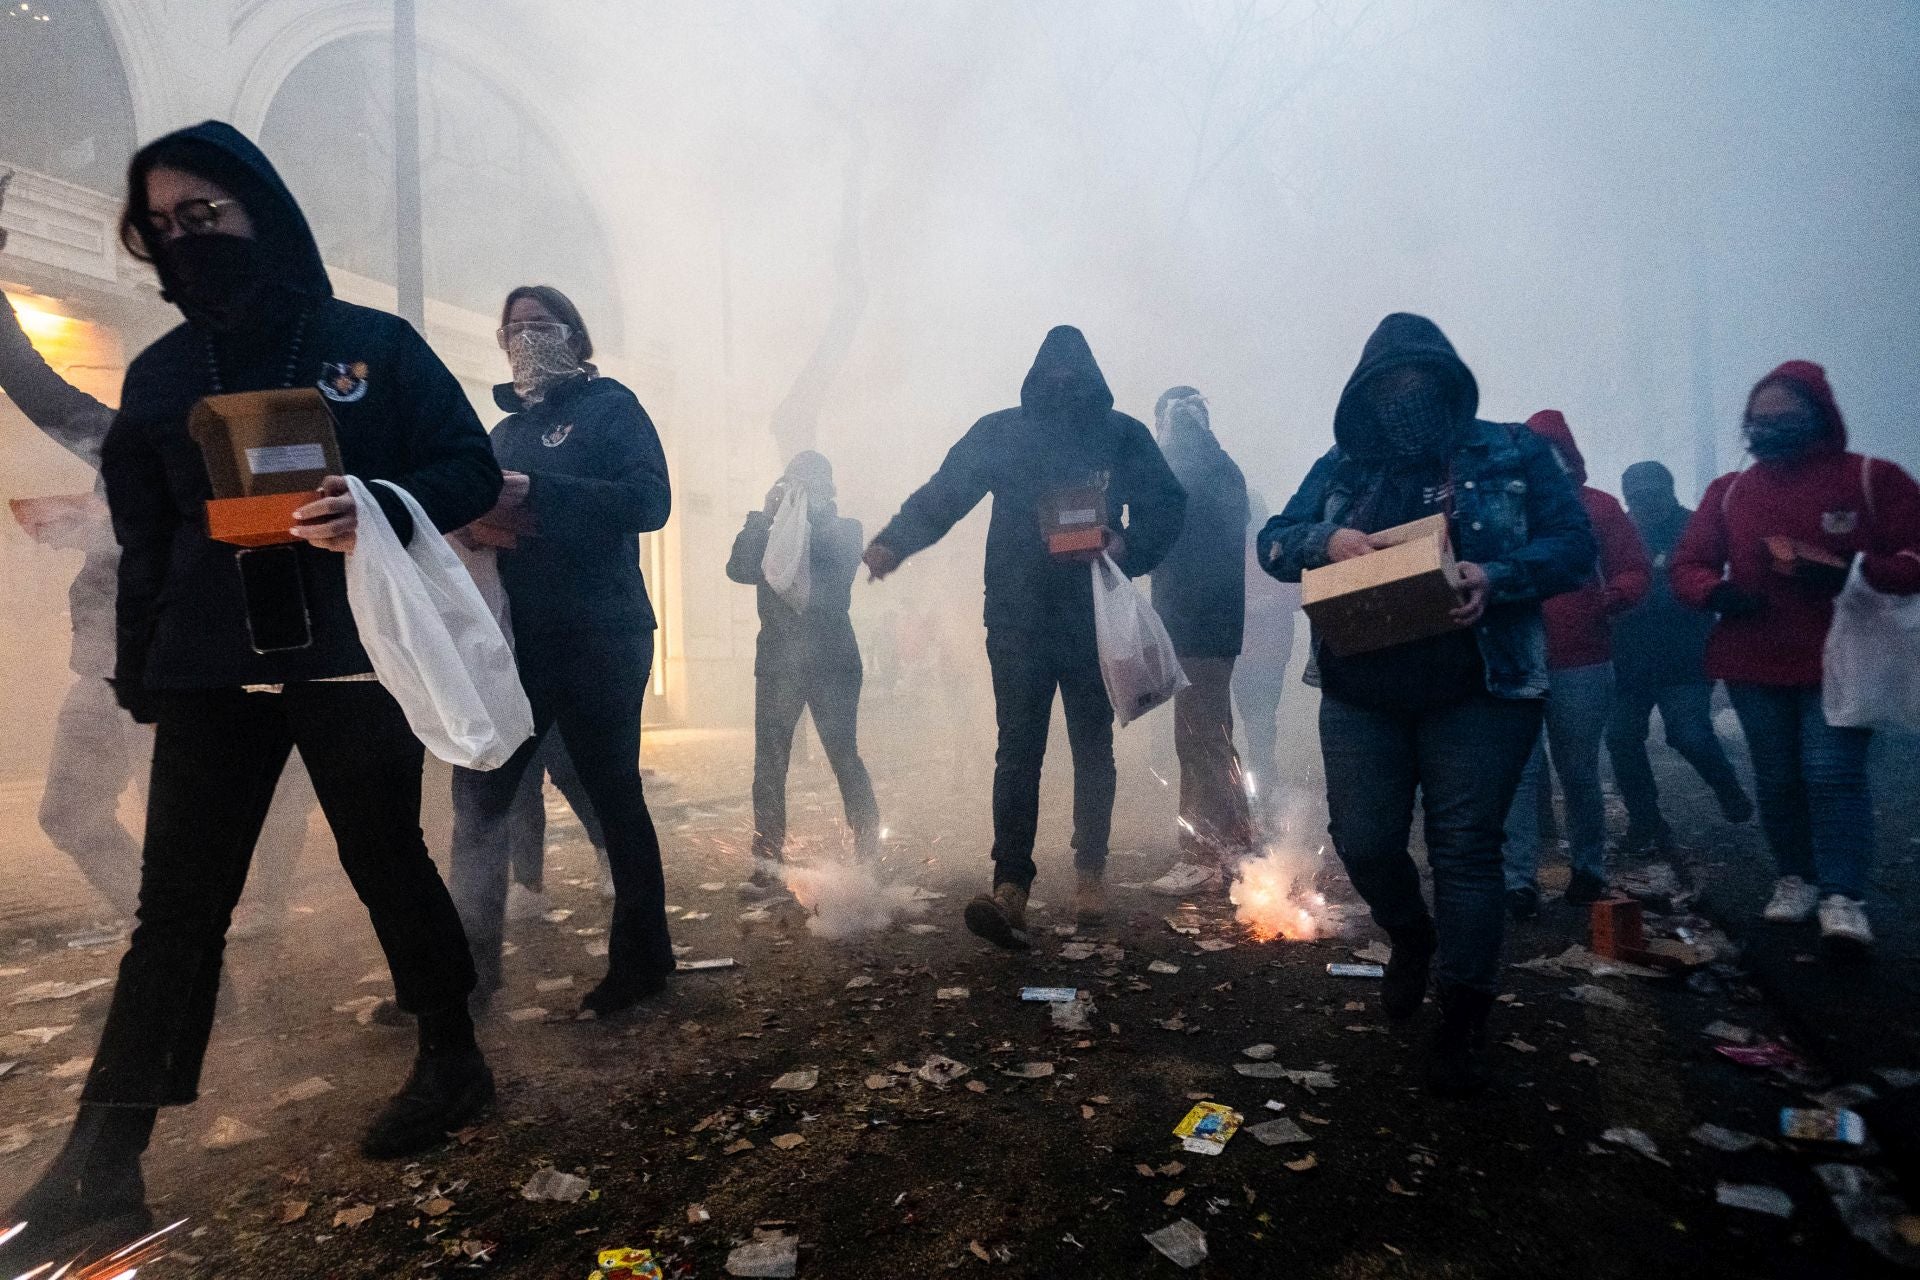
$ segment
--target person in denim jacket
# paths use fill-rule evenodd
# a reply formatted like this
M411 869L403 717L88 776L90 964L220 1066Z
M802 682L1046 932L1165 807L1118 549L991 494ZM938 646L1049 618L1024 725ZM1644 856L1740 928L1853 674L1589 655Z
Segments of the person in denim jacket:
M1306 679L1323 690L1320 724L1334 849L1394 947L1381 996L1388 1016L1404 1020L1418 1012L1432 973L1442 1013L1426 1072L1429 1089L1454 1096L1475 1092L1486 1083L1480 1057L1497 983L1504 924L1501 827L1540 726L1548 678L1541 599L1577 587L1595 562L1596 544L1576 490L1543 441L1521 428L1477 419L1478 385L1438 327L1423 317L1398 312L1383 319L1368 342L1336 409L1333 448L1317 462L1285 509L1258 536L1260 565L1280 581L1374 550L1370 535L1431 514L1445 514L1460 569L1459 629L1368 653L1339 657L1315 639ZM1421 797L1435 902L1430 913L1408 845L1416 793Z

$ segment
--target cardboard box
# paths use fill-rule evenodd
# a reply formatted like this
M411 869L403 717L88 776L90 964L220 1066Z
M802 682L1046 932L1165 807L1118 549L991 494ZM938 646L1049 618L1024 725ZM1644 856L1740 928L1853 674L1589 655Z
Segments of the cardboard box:
M1058 491L1047 495L1039 505L1041 530L1049 555L1062 558L1081 558L1098 553L1104 545L1108 519L1107 497L1104 491L1096 488L1083 487Z
M1340 657L1366 653L1461 629L1449 615L1462 601L1457 587L1458 571L1448 536L1446 518L1438 514L1371 535L1375 552L1302 573L1302 606L1322 640Z
M209 396L196 403L189 417L189 432L201 447L215 495L207 504L208 534L215 539L244 546L259 546L296 541L290 531L293 512L311 500L323 477L343 473L333 418L322 395L313 387Z

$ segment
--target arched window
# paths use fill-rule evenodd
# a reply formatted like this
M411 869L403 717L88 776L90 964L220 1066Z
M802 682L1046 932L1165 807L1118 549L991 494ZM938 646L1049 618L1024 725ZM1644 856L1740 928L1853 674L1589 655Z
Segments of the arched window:
M620 351L623 337L610 255L584 194L553 148L505 94L455 60L423 47L420 56L421 144L426 291L430 298L491 316L511 287L523 283L553 283L576 300L603 350ZM299 64L275 94L259 139L300 200L329 263L385 282L395 279L392 49L384 35L342 38L315 51Z
M0 128L0 161L12 162L97 191L118 194L124 179L125 166L134 148L135 129L131 97L110 30L93 0L6 0L0 11Z

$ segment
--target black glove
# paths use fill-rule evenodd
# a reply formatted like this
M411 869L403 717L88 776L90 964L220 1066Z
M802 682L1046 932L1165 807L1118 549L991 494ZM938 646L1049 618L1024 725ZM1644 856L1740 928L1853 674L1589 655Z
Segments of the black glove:
M1838 595L1845 586L1849 575L1850 566L1829 564L1823 561L1798 558L1794 562L1792 577L1828 595Z
M1722 582L1713 588L1707 597L1707 607L1724 618L1731 619L1751 618L1764 611L1766 602L1761 595L1737 586L1730 582Z
M139 724L150 725L157 723L160 707L160 695L137 681L125 679L108 679L108 683L118 704Z

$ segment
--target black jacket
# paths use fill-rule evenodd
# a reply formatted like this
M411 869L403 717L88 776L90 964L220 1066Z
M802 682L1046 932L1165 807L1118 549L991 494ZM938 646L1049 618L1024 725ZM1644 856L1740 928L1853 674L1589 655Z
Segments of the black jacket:
M640 563L637 534L662 528L671 513L671 493L665 457L655 427L633 393L616 379L583 375L551 389L539 404L524 408L510 383L495 387L495 402L512 413L492 431L494 453L503 469L527 473L531 480L528 503L539 529L514 549L500 551L498 561L517 637L586 629L604 633L652 631L656 625Z
M1629 512L1649 552L1653 571L1651 586L1642 603L1613 619L1613 659L1618 685L1623 688L1654 689L1679 684L1708 683L1705 667L1706 640L1715 620L1712 614L1687 607L1673 597L1669 577L1672 554L1693 512L1675 501L1669 511L1655 514Z
M1248 512L1245 481L1241 471L1207 428L1183 423L1175 425L1163 448L1168 464L1187 495L1184 523L1176 540L1152 575L1152 600L1180 656L1226 658L1240 655L1247 607L1245 574Z
M213 495L202 452L186 428L191 406L213 390L209 356L220 357L220 345L193 325L183 323L136 356L125 377L121 406L102 451L102 472L117 539L122 549L117 598L117 680L158 689L222 688L318 679L370 672L346 599L343 556L302 544L297 547L313 636L307 649L261 655L251 649L235 548L207 537L203 503ZM286 245L308 247L291 255L305 320L293 384L320 386L333 413L345 470L365 480L389 479L410 492L441 531L461 527L492 507L502 482L484 431L458 382L405 320L335 300L302 215L264 155L228 126L209 123L183 133L222 149L249 168L270 197L249 211L257 227ZM224 391L277 388L286 377L285 348L269 359L243 359L224 365ZM412 536L411 522L381 499L403 537Z
M839 516L830 508L812 511L809 555L810 591L806 613L798 613L765 582L762 565L773 520L763 511L750 512L736 538L725 570L733 582L756 586L760 628L756 653L756 674L763 677L861 670L862 662L850 616L851 592L864 548L861 522Z
M1049 493L1090 484L1105 485L1110 525L1118 526L1123 507L1126 548L1119 567L1131 577L1152 571L1179 533L1186 497L1145 425L1112 409L1112 395L1079 330L1063 326L1050 331L1022 388L1021 405L981 418L949 452L936 474L912 495L875 540L903 560L937 541L991 492L994 499L985 555L985 620L988 630L1092 637L1091 575L1086 564L1056 562L1047 554L1040 527L1040 506Z

